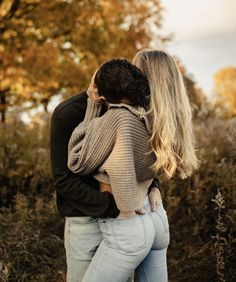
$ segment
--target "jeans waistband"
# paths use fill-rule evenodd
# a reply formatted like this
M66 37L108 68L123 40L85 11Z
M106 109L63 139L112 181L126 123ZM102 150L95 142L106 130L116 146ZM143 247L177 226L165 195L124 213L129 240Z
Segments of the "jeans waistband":
M76 221L82 224L89 223L93 221L96 221L97 219L98 218L94 218L89 216L81 216L77 217L66 217L65 216L66 220L70 221L74 221L74 222Z

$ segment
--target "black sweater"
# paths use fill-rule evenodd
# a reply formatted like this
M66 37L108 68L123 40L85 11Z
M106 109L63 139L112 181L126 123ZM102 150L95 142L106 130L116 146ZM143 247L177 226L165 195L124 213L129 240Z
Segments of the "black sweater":
M56 108L52 116L51 123L51 137L50 141L51 153L51 162L52 174L57 194L57 206L59 211L62 215L71 217L76 216L108 217L115 217L120 213L116 206L113 196L108 192L100 193L98 183L92 176L81 176L73 173L67 168L68 148L68 142L73 131L78 124L83 121L87 105L87 95L85 91L83 93L73 96L59 104Z

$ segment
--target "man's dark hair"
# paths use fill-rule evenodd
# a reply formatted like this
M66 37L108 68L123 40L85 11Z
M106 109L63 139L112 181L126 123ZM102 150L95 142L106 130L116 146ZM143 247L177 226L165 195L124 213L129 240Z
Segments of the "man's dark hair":
M121 99L127 99L131 105L139 105L145 107L149 105L150 97L150 91L149 84L147 79L142 73L140 69L135 66L125 58L120 58L116 59L113 59L106 62L99 68L95 76L95 83L97 86L99 95L105 97L108 102L113 103L120 103Z

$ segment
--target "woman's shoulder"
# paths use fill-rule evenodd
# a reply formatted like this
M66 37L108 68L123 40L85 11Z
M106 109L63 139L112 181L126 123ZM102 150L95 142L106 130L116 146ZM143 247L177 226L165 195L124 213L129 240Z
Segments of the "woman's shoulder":
M140 123L139 117L138 119L136 115L135 115L129 110L125 107L121 107L115 106L117 107L109 107L107 112L104 117L105 119L105 121L104 125L106 125L113 128L113 129L122 128L127 128L134 127Z
M146 113L146 111L143 107L139 106L134 106L127 104L123 103L111 104L111 102L108 106L108 112L110 112L110 115L114 115L117 117L119 117L124 120L124 119L129 118L137 119L137 117L142 120Z
M109 105L108 110L104 116L104 119L103 126L107 128L111 128L109 129L116 132L123 132L124 134L128 133L129 134L132 132L139 132L143 134L143 130L144 131L146 132L146 128L145 121L143 117L144 113L139 111L131 106L127 105L119 104L114 104L116 105L112 106Z
M115 116L115 118L123 121L129 123L130 126L136 126L134 125L141 126L145 126L150 132L150 121L149 114L148 110L143 107L139 106L134 106L127 104L122 103L120 104L110 104L108 108L108 113L110 110L110 114Z

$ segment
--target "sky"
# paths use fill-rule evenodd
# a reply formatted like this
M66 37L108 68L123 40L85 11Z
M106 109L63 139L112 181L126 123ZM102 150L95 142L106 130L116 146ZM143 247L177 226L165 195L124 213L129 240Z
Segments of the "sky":
M236 0L162 0L162 4L164 8L162 33L165 34L173 33L173 40L166 46L169 53L173 55L177 55L181 60L198 85L202 88L206 95L210 98L213 92L213 75L220 69L229 66L236 66Z

